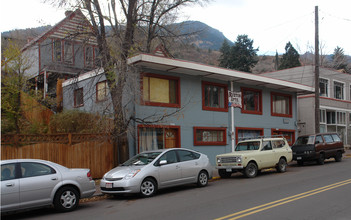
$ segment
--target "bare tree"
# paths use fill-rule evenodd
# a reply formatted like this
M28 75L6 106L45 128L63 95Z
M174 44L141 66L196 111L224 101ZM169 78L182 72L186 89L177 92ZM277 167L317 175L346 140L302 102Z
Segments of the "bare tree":
M144 123L150 122L151 120L131 118L127 118L123 104L123 95L130 77L136 77L135 72L132 68L127 66L127 59L136 52L142 50L145 52L151 52L152 44L155 40L172 36L172 31L167 29L167 22L173 22L179 9L185 5L205 2L208 0L112 0L108 1L94 0L73 0L74 3L67 0L54 1L60 6L70 4L78 7L87 14L92 25L92 34L96 37L100 53L99 57L106 76L112 101L114 120L114 127L113 136L116 143L123 153L122 160L127 159L129 155L128 148L127 132L129 124L132 120ZM143 31L147 33L146 38L140 39L140 42L136 43L136 31ZM154 121L158 121L166 116L175 114L180 111L178 108L175 112L162 115L156 119L152 117ZM112 33L108 33L108 26L110 27Z

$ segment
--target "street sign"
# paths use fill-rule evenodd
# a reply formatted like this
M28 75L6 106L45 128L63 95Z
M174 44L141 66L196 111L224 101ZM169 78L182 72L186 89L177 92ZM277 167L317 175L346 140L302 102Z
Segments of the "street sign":
M228 103L229 107L235 107L242 108L242 97L241 99L242 95L241 92L238 92L228 91L228 100L229 98Z

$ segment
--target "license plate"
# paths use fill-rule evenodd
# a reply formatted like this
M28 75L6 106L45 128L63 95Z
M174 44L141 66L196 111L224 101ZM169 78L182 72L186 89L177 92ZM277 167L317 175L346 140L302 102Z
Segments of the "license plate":
M226 171L228 172L232 172L232 169L231 168L227 168Z
M297 157L297 160L301 160L303 158L301 157Z
M112 188L113 187L113 183L106 183L106 188Z

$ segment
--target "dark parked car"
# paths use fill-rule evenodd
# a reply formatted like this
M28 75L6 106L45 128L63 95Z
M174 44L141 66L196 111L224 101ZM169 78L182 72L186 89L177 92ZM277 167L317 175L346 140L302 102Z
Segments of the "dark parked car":
M321 134L306 135L298 137L298 138L292 147L293 153L293 160L297 161L298 164L302 166L305 161L316 161L318 164L323 165L325 159L334 158L336 162L340 162L342 159L342 154L345 152L343 143L337 133L319 133Z

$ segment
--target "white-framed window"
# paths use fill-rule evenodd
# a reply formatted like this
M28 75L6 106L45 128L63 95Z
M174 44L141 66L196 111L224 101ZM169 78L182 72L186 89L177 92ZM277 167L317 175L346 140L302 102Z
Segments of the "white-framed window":
M346 113L344 112L338 112L336 113L337 115L337 124L344 125L346 124Z
M320 123L321 123L325 124L326 122L326 110L324 109L320 109Z
M326 114L327 124L331 125L329 124L336 124L336 112L334 111L326 111Z
M329 80L327 79L320 78L319 81L319 88L320 96L327 97L329 96L329 89L328 91L329 84Z
M335 99L339 99L343 100L345 99L344 84L345 83L334 81L334 97Z

